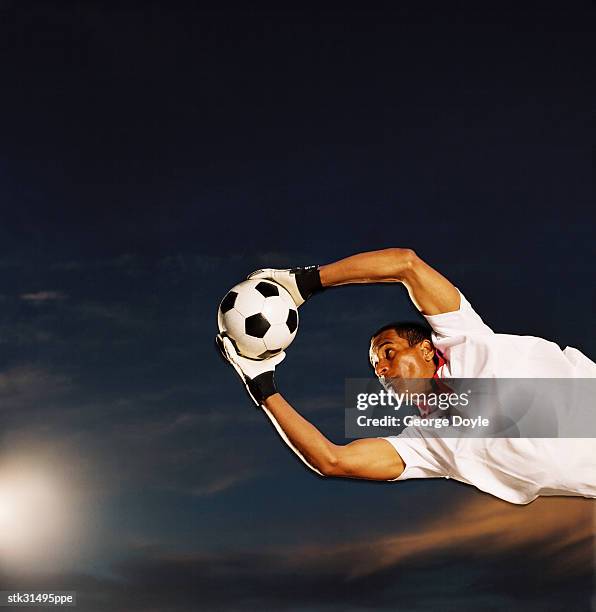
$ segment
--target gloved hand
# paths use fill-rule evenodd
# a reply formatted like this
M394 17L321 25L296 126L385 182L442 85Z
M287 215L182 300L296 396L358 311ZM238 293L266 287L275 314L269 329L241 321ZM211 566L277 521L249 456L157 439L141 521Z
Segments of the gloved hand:
M267 279L275 282L283 286L291 295L297 307L301 305L315 293L323 290L319 273L318 266L310 266L306 267L299 267L291 269L262 269L251 273L247 279Z
M223 357L228 363L232 365L244 383L248 393L257 406L262 405L265 400L272 395L278 392L275 383L274 376L275 368L285 357L285 352L281 352L270 358L262 360L255 360L246 358L238 354L231 340L224 335L218 334L215 338L217 346Z

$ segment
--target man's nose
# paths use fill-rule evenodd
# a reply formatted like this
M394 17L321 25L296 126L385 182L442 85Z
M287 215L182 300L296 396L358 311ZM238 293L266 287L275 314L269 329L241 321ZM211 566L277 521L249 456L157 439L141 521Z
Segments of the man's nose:
M376 367L375 369L378 377L384 377L387 373L389 369L388 364L383 362L379 362Z

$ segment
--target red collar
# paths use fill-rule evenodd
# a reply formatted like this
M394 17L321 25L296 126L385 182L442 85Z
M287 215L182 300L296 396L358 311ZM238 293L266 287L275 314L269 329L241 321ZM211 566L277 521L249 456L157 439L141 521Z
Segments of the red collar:
M438 362L436 370L432 377L435 379L439 379L438 373L439 369L445 365L447 363L443 356L443 355L439 350L435 349L435 352L438 359Z
M441 352L435 349L438 361L436 370L432 377L435 381L436 391L440 393L450 393L454 391L441 380L438 374L439 369L447 363ZM417 407L421 416L425 417L437 410L437 406L428 406L425 404L418 404Z

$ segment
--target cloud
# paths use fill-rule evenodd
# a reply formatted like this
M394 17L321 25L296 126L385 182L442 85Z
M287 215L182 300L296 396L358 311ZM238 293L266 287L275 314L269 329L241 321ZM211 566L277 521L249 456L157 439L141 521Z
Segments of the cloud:
M20 294L20 298L25 301L36 303L41 303L53 301L59 301L67 299L67 295L59 291L39 291L39 292Z
M270 438L269 428L258 413L246 407L206 401L202 384L164 387L156 386L154 390L134 389L114 392L100 388L91 388L64 372L31 364L24 364L0 371L0 412L4 425L0 438L6 440L29 436L59 440L71 440L79 446L83 454L87 452L100 458L104 467L105 478L102 486L110 485L112 491L137 487L195 497L211 497L235 487L271 470L266 453L258 450L258 439ZM278 449L275 441L268 446L270 453Z
M340 559L350 559L346 568L351 579L374 574L409 560L446 551L460 555L489 556L503 555L519 549L532 548L535 554L558 560L558 570L572 573L590 565L595 532L593 523L594 509L593 501L587 499L556 497L538 499L528 506L517 506L476 492L449 511L442 512L438 518L418 526L411 532L384 536L372 542L349 543L332 549L322 550L315 546L313 550L305 549L299 556L321 563L336 563Z
M168 601L168 593L179 591L188 604L197 597L207 609L230 610L239 609L316 610L394 610L398 601L401 609L416 610L456 609L465 610L493 608L504 605L513 610L546 610L553 596L559 596L570 609L585 596L593 564L593 505L588 500L559 498L541 499L526 507L515 506L473 492L450 508L444 508L441 518L424 521L415 527L416 533L399 533L370 541L361 539L343 546L314 545L306 552L299 547L270 550L213 554L157 554L152 558L125 562L114 570L130 585L161 584L163 591L156 590L148 598L142 610L159 610L159 601ZM528 576L544 575L544 588L538 594L528 587ZM523 560L523 567L511 559Z
M587 608L591 593L593 505L588 500L556 498L544 499L522 508L467 491L455 505L441 509L441 518L420 522L413 534L399 533L368 541L362 539L335 548L316 543L308 547L267 548L267 532L259 549L211 552L205 551L180 553L164 550L155 541L139 539L130 556L111 565L112 579L80 576L47 577L47 584L67 584L78 590L79 606L87 612L109 609L130 612L186 611L193 608L224 612L258 610L348 612L401 609L411 611L506 609L513 611L536 612ZM9 583L24 588L23 577ZM37 588L43 588L44 581L36 577ZM5 584L10 577L0 576ZM367 571L354 571L367 566Z
M229 429L234 417L223 415L193 414L183 411L152 418L143 415L141 403L128 418L123 415L110 426L106 423L102 428L101 439L95 438L92 444L101 449L112 474L112 483L123 488L130 486L198 497L210 497L245 483L270 470L266 454L256 452L255 440L244 435L240 431ZM251 426L251 421L240 418L236 423L245 430ZM264 428L258 428L263 430L262 436L270 433ZM262 424L255 418L254 423L257 427Z
M133 253L125 253L116 257L103 259L85 260L69 260L56 262L50 265L50 270L67 271L79 271L85 269L92 269L96 270L105 269L121 269L127 271L142 267L142 262L140 257Z
M237 485L246 483L248 480L256 478L259 474L259 471L248 466L234 466L234 471L220 475L212 476L209 481L203 484L199 484L191 488L190 492L193 496L200 497L208 497L225 491Z
M107 321L118 325L142 329L147 325L143 318L135 313L132 307L124 303L103 303L90 301L86 301L77 305L75 311L83 320L92 319Z
M47 402L48 398L55 397L64 393L71 389L72 382L67 376L42 368L30 365L12 367L0 372L0 398L2 402L2 412L5 414L21 412L24 407L37 405L39 401Z

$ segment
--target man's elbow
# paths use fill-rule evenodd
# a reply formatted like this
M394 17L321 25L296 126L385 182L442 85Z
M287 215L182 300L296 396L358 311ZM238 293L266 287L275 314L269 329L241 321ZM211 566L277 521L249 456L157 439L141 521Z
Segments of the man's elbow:
M325 477L348 478L357 477L357 471L353 462L349 460L349 458L344 456L340 453L327 456L324 461L320 461L317 467L318 471Z
M391 271L393 276L399 279L404 278L417 267L421 260L413 249L407 248L388 248Z
M331 458L321 462L317 469L323 477L338 477L344 475L341 469L339 460L336 458Z
M345 466L344 466L339 453L334 452L333 450L329 450L325 455L309 462L323 477L336 477L345 476Z

